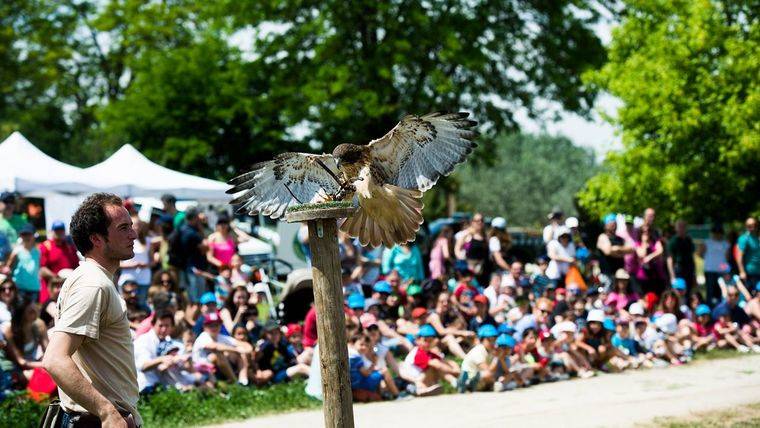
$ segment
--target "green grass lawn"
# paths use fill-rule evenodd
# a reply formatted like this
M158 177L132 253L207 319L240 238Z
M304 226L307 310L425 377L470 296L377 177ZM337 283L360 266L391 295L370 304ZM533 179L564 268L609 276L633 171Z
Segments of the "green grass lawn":
M649 423L636 426L645 427L684 428L709 428L726 427L739 428L760 427L760 402L728 409L715 411L695 413L691 415L682 417L664 417L656 418Z

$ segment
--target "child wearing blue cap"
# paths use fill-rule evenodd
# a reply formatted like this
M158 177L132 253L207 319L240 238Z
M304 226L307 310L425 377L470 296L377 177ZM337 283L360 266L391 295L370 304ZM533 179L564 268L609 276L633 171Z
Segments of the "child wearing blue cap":
M412 389L417 396L427 396L440 394L442 390L440 382L445 379L455 386L460 372L458 365L452 361L447 361L437 347L438 335L435 329L429 323L420 327L415 343L416 345L407 356L399 368L401 378L414 385Z
M493 386L493 392L501 392L515 389L517 387L519 378L511 369L512 363L512 351L516 345L516 341L511 335L504 333L500 333L495 342L494 358L495 368L495 380Z
M711 310L709 306L705 304L699 304L695 310L696 320L694 324L694 334L692 339L693 345L695 351L702 349L709 351L716 347L715 340L713 333L713 324L711 316Z
M473 392L477 390L485 390L491 388L495 380L495 364L494 359L495 341L499 331L491 324L484 324L479 327L477 332L478 342L466 355L461 364L461 374L458 380L457 388L458 392L463 393L467 391Z

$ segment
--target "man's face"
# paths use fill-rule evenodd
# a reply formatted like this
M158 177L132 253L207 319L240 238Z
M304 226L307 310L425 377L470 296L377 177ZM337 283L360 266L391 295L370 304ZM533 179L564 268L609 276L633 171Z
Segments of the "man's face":
M210 336L215 339L218 335L221 329L221 323L219 322L215 322L208 324L204 325L204 330L209 333Z
M137 291L137 284L132 282L128 282L122 285L122 298L128 302L132 301L136 299Z
M522 264L518 262L512 263L510 269L512 274L515 278L519 277L522 273Z
M655 210L652 208L647 208L644 213L644 220L645 224L650 225L654 224L655 218Z
M173 324L171 318L164 318L157 320L154 326L154 330L159 338L159 339L163 340L167 337L171 336L173 329Z
M66 235L65 229L57 229L53 231L54 233L54 239L58 241L62 241L65 239Z
M11 200L9 200L5 202L0 202L0 207L3 209L0 209L2 212L9 215L13 213L15 208L15 201Z
M745 225L746 229L749 233L755 233L757 230L757 221L753 218L751 218L746 221Z
M127 210L123 206L110 205L106 207L106 211L112 223L108 226L108 236L104 239L99 240L105 256L110 259L123 260L131 259L134 255L134 242L137 238L137 234L132 227L132 220Z
M728 302L730 306L734 307L737 303L738 305L739 298L739 294L738 290L734 287L731 287L727 292L727 302Z
M686 223L682 220L678 220L675 224L675 229L676 233L680 236L684 236L686 233Z

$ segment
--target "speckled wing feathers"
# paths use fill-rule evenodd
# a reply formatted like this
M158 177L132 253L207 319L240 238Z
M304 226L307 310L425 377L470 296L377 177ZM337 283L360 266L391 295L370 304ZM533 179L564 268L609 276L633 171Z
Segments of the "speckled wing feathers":
M252 170L232 179L227 183L234 186L226 192L237 196L232 202L233 205L242 204L238 210L253 215L261 213L274 219L284 216L288 207L295 204L313 202L324 199L329 195L336 193L340 187L333 177L319 164L320 161L335 174L339 175L335 160L330 154L318 155L302 153L286 153L275 156L273 160L259 163L253 166Z
M391 131L381 138L370 142L373 170L377 171L376 176L381 177L391 184L404 188L425 191L432 187L441 177L450 174L456 165L464 161L466 157L477 145L472 141L478 134L472 128L478 123L467 119L469 113L432 113L419 117L410 115L403 118Z

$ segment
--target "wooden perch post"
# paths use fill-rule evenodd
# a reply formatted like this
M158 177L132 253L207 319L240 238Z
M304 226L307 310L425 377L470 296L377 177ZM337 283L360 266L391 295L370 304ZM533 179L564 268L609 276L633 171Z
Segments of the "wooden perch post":
M288 222L307 222L310 248L312 257L313 289L316 308L319 351L322 381L324 418L326 427L354 428L352 401L352 393L349 376L347 343L345 329L345 319L338 242L337 219L351 216L357 210L352 207L342 207L320 208L317 204L314 208L303 206L297 211L289 212L286 217Z

